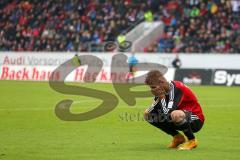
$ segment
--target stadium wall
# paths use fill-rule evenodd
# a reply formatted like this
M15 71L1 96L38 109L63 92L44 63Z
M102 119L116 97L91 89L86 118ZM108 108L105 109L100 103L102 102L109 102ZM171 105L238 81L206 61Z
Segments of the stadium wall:
M205 54L180 54L179 57L182 62L182 69L174 70L171 64L175 57L173 54L159 54L137 53L136 56L140 63L160 63L170 68L165 76L169 80L176 79L188 84L207 85L215 85L238 86L240 85L240 55ZM44 52L40 53L30 52L20 53L4 52L0 54L0 80L18 80L41 81L48 81L53 70L66 61L72 58L77 53L60 53ZM111 73L111 63L114 53L81 53L80 55L94 55L101 59L103 63L103 67L97 77L96 82L110 83L113 78L118 78L118 80L125 82L125 78L121 74L117 77L113 77L114 73ZM73 82L83 82L83 79L87 66L80 66L66 77L66 81ZM136 76L142 75L144 72L138 71ZM117 67L121 67L121 62L117 63ZM56 80L59 75L55 75ZM95 75L87 75L90 77ZM125 54L128 56L131 54Z

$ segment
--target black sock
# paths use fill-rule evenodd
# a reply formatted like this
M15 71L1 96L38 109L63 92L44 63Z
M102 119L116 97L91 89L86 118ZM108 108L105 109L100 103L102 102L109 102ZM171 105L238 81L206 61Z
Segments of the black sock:
M195 137L191 128L190 124L188 122L184 122L186 123L182 124L179 126L180 130L182 130L184 134L188 139L189 140L195 139Z
M196 138L195 137L191 129L190 130L188 129L184 131L183 131L185 136L189 139L187 140L191 140Z

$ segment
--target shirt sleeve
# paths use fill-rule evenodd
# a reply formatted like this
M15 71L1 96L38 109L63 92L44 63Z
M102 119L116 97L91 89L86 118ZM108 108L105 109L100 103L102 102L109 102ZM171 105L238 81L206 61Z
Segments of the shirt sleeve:
M182 91L174 86L173 83L170 83L169 100L167 107L167 112L166 114L170 113L174 110L177 110L179 103L182 97Z

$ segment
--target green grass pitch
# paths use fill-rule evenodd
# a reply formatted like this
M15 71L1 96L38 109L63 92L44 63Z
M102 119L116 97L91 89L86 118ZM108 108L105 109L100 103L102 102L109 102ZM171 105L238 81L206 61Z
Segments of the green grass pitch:
M139 159L159 160L232 160L240 159L240 87L225 87L193 86L191 87L196 94L203 108L206 117L206 121L203 128L196 136L199 142L199 147L191 151L184 151L170 150L165 147L171 140L171 137L151 126L142 120L142 114L145 108L149 106L151 102L151 98L138 98L136 106L130 107L121 100L116 109L109 113L103 116L93 120L82 122L69 122L63 121L57 118L54 113L54 108L57 103L64 99L72 99L76 101L71 109L73 113L85 112L92 109L102 101L81 96L66 95L55 92L49 87L48 83L34 82L0 81L0 115L1 119L0 126L0 159L9 160L81 160L90 159L94 160L98 159L111 160L141 160ZM111 84L80 84L82 85L110 92L116 94ZM146 89L145 87L140 87L139 90Z

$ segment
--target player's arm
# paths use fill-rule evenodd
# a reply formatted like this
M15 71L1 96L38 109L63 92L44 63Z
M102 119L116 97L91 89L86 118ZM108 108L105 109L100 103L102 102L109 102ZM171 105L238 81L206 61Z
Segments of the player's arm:
M183 96L183 92L180 89L176 88L172 83L170 86L169 99L169 101L167 107L168 113L170 113L174 110L177 110L179 105L180 105L181 100Z
M148 109L145 110L150 113L153 109L155 109L158 102L159 102L159 98L155 96L153 99L152 103Z

